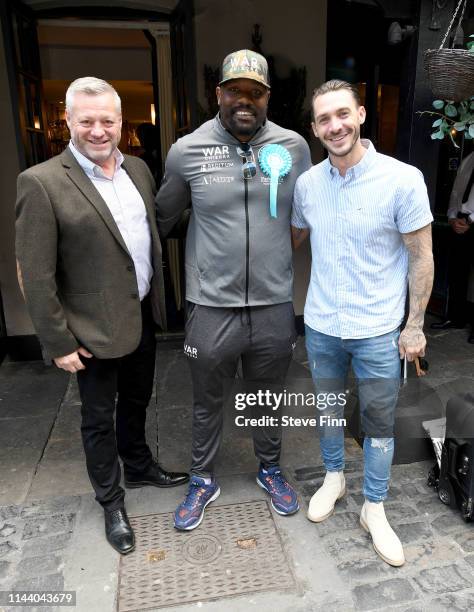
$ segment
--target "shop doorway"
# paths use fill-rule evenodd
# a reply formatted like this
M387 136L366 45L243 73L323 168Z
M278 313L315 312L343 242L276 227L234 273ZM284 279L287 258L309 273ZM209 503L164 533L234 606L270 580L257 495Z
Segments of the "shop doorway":
M193 1L168 2L171 11L166 14L154 11L137 11L132 8L116 7L82 7L79 1L75 7L64 8L64 2L45 10L33 11L34 3L9 0L7 10L2 16L7 32L7 42L10 49L9 74L12 94L18 111L17 132L22 168L26 168L61 152L67 145L69 137L64 118L64 94L69 83L77 77L92 74L112 83L122 98L123 110L123 130L120 149L125 153L142 157L149 166L158 184L162 178L164 157L177 136L191 131L196 125L194 36L192 31ZM182 332L184 325L184 246L182 238L172 238L163 245L168 317L171 332Z

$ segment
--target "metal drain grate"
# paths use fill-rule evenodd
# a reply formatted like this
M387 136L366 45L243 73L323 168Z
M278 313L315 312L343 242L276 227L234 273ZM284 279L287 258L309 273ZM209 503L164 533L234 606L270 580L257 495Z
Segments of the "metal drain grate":
M268 503L261 501L230 505L213 507L207 510L204 521L194 532L181 532L173 528L173 514L158 514L129 518L136 535L137 547L133 553L121 558L120 566L118 608L119 612L132 612L194 602L203 601L258 591L290 589L296 585L287 560Z

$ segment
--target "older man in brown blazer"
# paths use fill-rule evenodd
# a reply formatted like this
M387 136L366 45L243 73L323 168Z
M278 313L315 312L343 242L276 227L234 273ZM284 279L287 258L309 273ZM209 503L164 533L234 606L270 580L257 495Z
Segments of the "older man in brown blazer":
M98 502L104 507L106 538L117 551L124 554L134 550L135 540L124 506L124 492L120 485L121 472L118 457L123 460L126 487L150 485L165 487L186 483L187 474L165 472L154 459L145 439L146 409L152 393L156 349L154 323L165 328L165 314L161 248L154 215L155 184L147 165L138 158L122 155L117 148L121 133L121 104L119 96L110 84L92 76L73 81L66 94L66 118L72 141L63 153L20 174L17 195L16 247L19 271L28 308L46 358L52 359L56 366L77 375L82 404L82 435L88 471Z

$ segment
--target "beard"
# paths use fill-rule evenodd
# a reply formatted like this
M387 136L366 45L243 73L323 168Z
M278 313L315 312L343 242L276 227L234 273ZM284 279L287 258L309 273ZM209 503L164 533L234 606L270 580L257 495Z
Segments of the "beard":
M243 107L239 107L232 110L220 108L220 114L221 120L227 129L237 138L248 138L254 135L259 128L265 122L266 112L262 112L257 109L251 109ZM247 111L252 114L244 118L236 114L240 111Z
M230 131L237 136L252 136L258 128L257 122L255 118L251 121L242 121L238 118L233 117L229 122Z
M353 132L352 137L348 143L343 147L339 148L335 147L326 141L322 142L323 147L332 155L336 157L344 157L348 155L352 151L360 137L360 127L356 127Z

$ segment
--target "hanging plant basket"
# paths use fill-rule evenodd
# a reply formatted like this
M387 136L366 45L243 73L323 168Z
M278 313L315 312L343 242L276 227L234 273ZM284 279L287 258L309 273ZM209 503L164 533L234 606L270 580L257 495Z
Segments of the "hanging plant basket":
M460 0L439 49L424 51L424 68L426 69L433 94L438 98L458 102L467 99L474 95L474 53L468 50L461 49L443 48L461 5L463 5L458 27L461 23L468 0Z
M458 102L469 98L474 95L474 53L467 50L457 49L439 49L437 50L427 50L424 55L424 66L428 73L431 90L436 98Z

